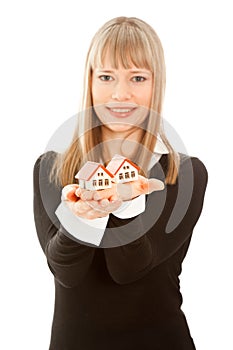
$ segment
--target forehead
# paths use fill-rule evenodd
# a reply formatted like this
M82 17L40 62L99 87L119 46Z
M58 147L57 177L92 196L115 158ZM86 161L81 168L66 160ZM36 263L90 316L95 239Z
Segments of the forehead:
M145 70L152 71L152 68L149 63L146 59L141 59L143 58L136 60L134 56L133 58L130 52L125 53L125 56L120 55L119 52L110 51L108 48L107 50L103 50L99 55L96 55L96 58L93 63L92 68L94 69L115 70L133 70L137 71L142 69Z
M143 71L141 70L151 72L151 70L142 66L136 65L131 61L133 60L128 60L127 65L123 64L119 61L117 65L115 64L114 63L110 55L108 54L106 54L103 58L101 62L97 62L95 67L92 68L95 70L103 70L107 72L108 71L118 70L134 72Z

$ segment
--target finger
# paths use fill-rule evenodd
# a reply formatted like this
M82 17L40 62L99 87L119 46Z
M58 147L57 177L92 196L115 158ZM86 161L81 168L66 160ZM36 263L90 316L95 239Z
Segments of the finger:
M98 208L95 209L102 212L103 212L103 211L108 214L112 213L113 212L118 209L121 205L122 204L122 200L119 199L115 201L110 201L108 205L102 209Z
M144 194L148 194L154 191L159 191L164 189L164 183L160 180L153 178L148 179L140 175L139 176L140 184L140 188L143 192Z
M104 217L108 215L108 213L106 212L102 212L94 210L89 210L85 215L86 216L82 216L85 218L90 219L92 220L93 219Z
M107 205L103 207L101 206L100 201L89 201L87 202L90 207L94 210L98 211L99 212L108 213L108 214L115 210L119 208L122 203L122 200L118 199L114 201L108 201L108 205L106 202ZM105 201L105 200L106 199L102 200Z
M78 199L75 193L77 189L78 185L76 184L69 184L71 185L66 185L62 190L62 199L64 200L77 201Z
M112 202L113 201L117 201L119 199L119 195L118 194L114 194L108 199Z
M106 206L102 206L100 201L96 201L92 200L91 201L87 201L86 203L89 207L89 210L92 209L97 211L106 213ZM103 200L106 201L106 199Z
M67 200L66 204L73 213L79 217L85 218L88 219L93 219L102 217L106 217L109 213L103 210L102 211L98 211L94 209L93 209L85 203L80 204L80 202L77 206L77 203L68 201ZM81 202L82 202L82 200L78 201Z
M79 201L75 203L75 211L78 213L84 213L86 211L90 210L90 205L88 204L89 203L80 199Z
M76 194L79 198L82 192L82 190L79 186L76 190L75 194Z
M155 191L160 191L164 189L165 188L164 183L160 180L152 178L148 180L147 192L148 190L147 194L149 194Z
M83 190L81 193L80 198L83 200L93 200L93 191L87 190Z
M93 194L93 199L97 201L100 200L104 199L108 199L113 195L115 191L115 187L113 187L111 188L102 190L94 191Z
M108 206L106 207L105 208L106 211L108 211L108 213L111 213L118 209L122 204L122 200L118 198L117 200L111 201L110 201Z
M109 205L109 200L107 199L102 199L104 200L100 200L99 203L102 207L107 207L105 206Z
M94 198L92 198L93 196L93 192L95 191L91 191L89 190L83 189L79 187L76 191L76 195L82 199L83 200L90 200Z

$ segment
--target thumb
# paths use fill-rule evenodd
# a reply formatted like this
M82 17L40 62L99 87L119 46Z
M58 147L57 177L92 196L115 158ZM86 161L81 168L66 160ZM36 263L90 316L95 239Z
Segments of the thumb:
M78 199L78 198L75 194L75 192L79 186L76 184L68 184L70 185L66 185L62 190L62 200L67 200L76 202Z
M149 180L148 178L148 188L147 186L148 193L146 194L149 194L155 191L159 191L164 189L165 187L164 183L160 180L154 178L150 178Z

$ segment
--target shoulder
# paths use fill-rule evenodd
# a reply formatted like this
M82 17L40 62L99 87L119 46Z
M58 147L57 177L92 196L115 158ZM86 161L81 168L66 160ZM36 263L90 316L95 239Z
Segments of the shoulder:
M34 198L35 204L42 208L43 206L43 210L45 210L50 219L53 223L57 221L57 216L56 218L55 212L57 208L60 203L61 197L61 190L60 186L57 186L54 181L51 181L51 173L52 167L56 158L60 154L52 151L49 151L39 156L35 162L33 172L33 178Z
M55 160L59 154L53 151L49 151L40 155L36 160L34 166L34 171L38 170L39 169L43 166L47 167L48 169L51 168Z
M205 165L198 157L194 156L190 156L186 154L180 153L179 154L180 160L179 177L181 177L184 175L188 176L193 178L195 183L201 183L206 185L208 180L208 173L207 169Z
M181 168L188 164L188 163L192 164L193 170L196 171L200 171L205 172L208 177L208 172L205 165L198 157L194 156L186 155L188 154L179 153L180 161L180 166Z
M53 151L49 151L40 155L35 162L33 169L33 177L35 182L39 182L41 183L43 181L50 182L50 176L53 166L54 163L56 159L59 155L60 154Z
M49 163L53 163L55 159L58 155L58 153L53 151L48 151L44 153L39 156L36 160L34 166L40 166L40 164L44 162Z

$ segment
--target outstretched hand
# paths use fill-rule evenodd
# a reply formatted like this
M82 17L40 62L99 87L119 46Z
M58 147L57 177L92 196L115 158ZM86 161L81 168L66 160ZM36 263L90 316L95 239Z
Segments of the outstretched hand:
M113 184L111 188L93 191L82 189L76 184L68 185L63 188L62 195L63 200L65 200L68 206L73 213L78 216L89 219L94 219L106 216L120 207L123 201L131 200L136 197L142 194L149 194L155 191L159 191L164 189L164 183L161 181L153 178L149 179L139 175L138 180L125 183Z
M64 187L62 191L62 200L65 201L70 210L76 215L83 218L88 219L94 219L108 216L112 212L116 210L121 206L122 202L120 198L113 200L104 199L98 200L87 200L83 199L78 195L79 185L75 184L71 184ZM92 191L87 191L90 192Z
M97 201L106 199L111 200L115 200L119 199L123 201L130 200L142 194L149 194L155 191L159 191L164 189L164 183L159 180L154 178L148 179L140 175L139 175L137 180L125 183L112 184L111 188L95 191L91 191L79 188L77 189L76 194L83 200L95 200Z

